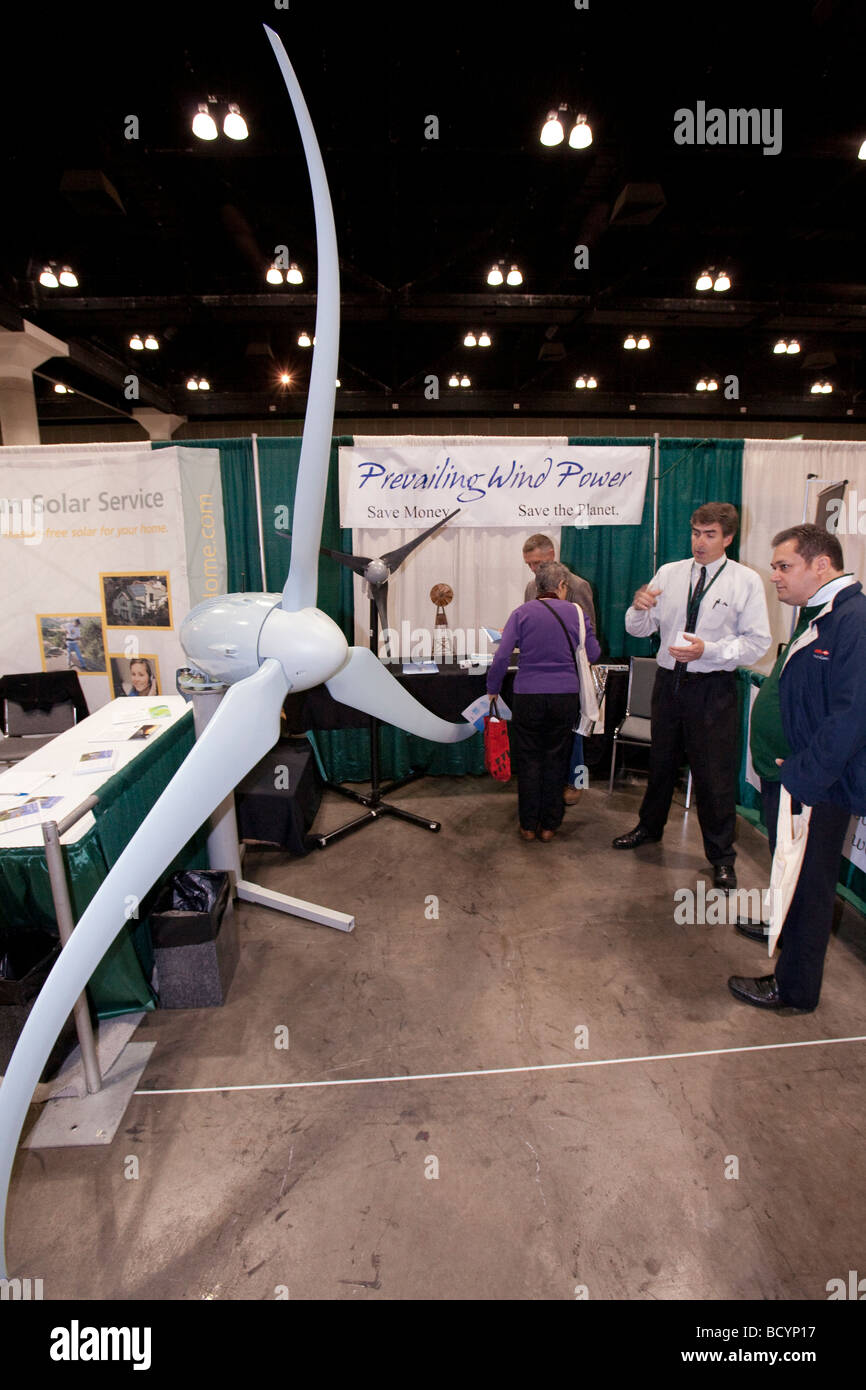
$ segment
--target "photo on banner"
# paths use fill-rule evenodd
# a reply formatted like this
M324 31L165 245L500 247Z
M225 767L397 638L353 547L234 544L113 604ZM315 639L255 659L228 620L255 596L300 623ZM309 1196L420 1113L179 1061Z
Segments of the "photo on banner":
M155 696L163 693L160 681L158 657L153 653L144 653L130 657L118 654L109 653L112 693L114 698L141 696Z
M44 672L76 669L82 674L104 674L106 670L106 645L102 614L36 614L41 655L41 668Z

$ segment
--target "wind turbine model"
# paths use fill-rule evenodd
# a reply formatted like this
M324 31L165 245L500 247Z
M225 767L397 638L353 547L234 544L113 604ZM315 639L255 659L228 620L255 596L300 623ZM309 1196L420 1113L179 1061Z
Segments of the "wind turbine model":
M459 508L407 543L378 558L350 555L325 547L321 547L322 552L362 576L370 587L371 609L374 605L384 637L388 659L392 660L387 615L387 595L389 577L397 570L404 559L429 536L433 534L459 513ZM373 616L371 611L371 648L376 649Z
M41 991L21 1035L0 1089L0 1267L5 1278L5 1206L15 1151L30 1100L57 1035L106 950L125 925L129 895L142 899L193 833L277 741L285 694L324 683L337 700L429 740L458 743L476 733L473 724L453 725L433 715L405 691L368 648L349 647L340 628L317 607L317 554L321 536L333 420L339 332L339 285L336 234L323 162L304 98L279 36L265 26L295 111L312 184L318 252L317 346L313 361L296 492L290 570L282 595L237 594L209 599L192 610L182 625L180 640L193 666L231 687L185 761L128 844L82 916Z

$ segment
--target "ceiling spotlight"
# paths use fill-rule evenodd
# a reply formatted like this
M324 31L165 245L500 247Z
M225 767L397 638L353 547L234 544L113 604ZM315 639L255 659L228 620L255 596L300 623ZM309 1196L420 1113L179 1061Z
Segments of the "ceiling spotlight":
M155 336L151 334L148 334L144 341L144 347L148 350L159 350L159 343Z
M136 333L129 341L129 348L138 351L144 349L144 343L140 336Z
M547 146L556 146L564 140L564 130L556 109L548 112L546 121L540 133L540 142Z
M304 329L300 334L297 341L298 346L306 348L311 347L311 340L307 332Z
M623 346L624 349L629 350L636 348L637 344L636 340L633 334L630 333L624 341Z
M593 376L587 377L587 389L596 389L598 384L597 379Z
M216 124L209 112L207 103L199 103L197 112L192 123L192 133L202 140L211 141L217 138L218 133Z
M858 152L858 158L861 160L866 160L866 140L864 140L861 145Z
M731 280L725 271L719 273L713 285L714 292L723 292L729 290L731 286Z
M456 374L452 374L448 382L449 387L457 388L460 384L459 380Z
M477 340L473 332L469 331L465 336L463 342L465 347L475 347L477 344Z
M699 276L695 284L696 291L706 291L711 289L713 285L713 280L708 270L703 270Z
M465 373L461 378L460 383L461 388L467 388L471 385L470 378Z
M281 269L273 263L266 272L266 279L267 283L280 286L283 282L283 275Z
M72 288L78 287L79 283L77 276L69 266L64 266L61 270L58 278L61 285Z
M50 266L46 266L41 273L39 277L39 282L43 287L50 288L58 288L58 280L53 270Z
M642 334L637 343L637 348L640 350L644 350L649 349L651 345L651 341L646 334Z
M521 272L516 264L512 264L510 269L506 278L507 284L511 286L519 286L523 281L523 277Z
M210 389L210 385L209 381L205 378L199 378L199 391L206 391Z
M823 393L831 393L833 390L833 385L828 381L823 382Z
M288 283L295 284L299 284L303 283L303 277L301 272L296 263L291 263L286 274L286 279Z
M587 148L592 142L592 132L590 127L587 122L585 114L579 114L575 124L570 133L569 138L569 143L570 147L577 149Z
M587 384L585 379L583 376L579 376L575 382L575 389L585 389Z
M223 129L225 135L234 140L243 140L248 138L248 129L236 103L229 103L227 115L224 120Z
M810 389L812 394L817 394L823 392L823 383L815 381L812 385Z
M486 330L483 330L478 339L478 345L482 347L489 347L491 344L491 339Z
M787 354L798 354L801 350L799 340L791 340L787 345L786 350Z
M55 393L62 394L68 394L67 388L64 384L60 383L55 383L54 388Z
M487 277L487 284L497 286L503 284L503 275L500 266L495 263L489 271Z
M787 352L788 345L786 340L780 339L775 344L773 348L773 354L783 354Z
M707 383L707 391L716 391L718 388L718 381L714 379L710 379Z
M281 385L288 386L291 382L291 377L289 373L284 372L279 375L279 381Z
M187 380L186 384L186 388L190 391L198 391L198 381L192 377Z
M702 378L697 383L695 389L698 391L707 391L707 383L706 379Z
M335 381L335 384L337 388L341 388L341 381L339 377L337 377Z

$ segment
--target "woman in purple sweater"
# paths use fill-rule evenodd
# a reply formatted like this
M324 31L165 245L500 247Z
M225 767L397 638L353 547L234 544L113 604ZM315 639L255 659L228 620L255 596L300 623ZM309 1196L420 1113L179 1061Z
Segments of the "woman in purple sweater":
M579 714L579 686L574 654L581 640L577 608L566 600L568 572L563 565L554 562L541 566L536 575L538 597L519 606L508 618L495 656L488 673L487 692L492 699L499 694L514 646L520 648L520 660L514 686L511 739L517 763L519 828L522 839L552 841L564 815L562 789L567 781L574 726ZM590 662L597 661L601 651L589 620L585 618L586 649Z

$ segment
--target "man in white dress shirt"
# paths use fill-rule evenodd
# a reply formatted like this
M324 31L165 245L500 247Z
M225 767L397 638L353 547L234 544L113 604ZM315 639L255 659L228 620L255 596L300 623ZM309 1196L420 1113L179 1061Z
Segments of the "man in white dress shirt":
M763 583L756 572L729 559L726 552L738 529L738 510L728 503L709 503L697 509L691 517L692 559L662 565L649 584L638 590L625 617L626 630L635 637L660 636L657 673L652 700L649 780L637 828L613 840L614 848L631 849L662 837L681 765L687 759L691 772L706 855L714 870L714 886L726 890L736 888L734 841L738 761L738 712L736 668L753 664L770 647L771 637Z

